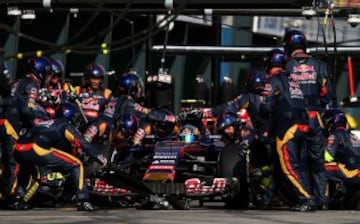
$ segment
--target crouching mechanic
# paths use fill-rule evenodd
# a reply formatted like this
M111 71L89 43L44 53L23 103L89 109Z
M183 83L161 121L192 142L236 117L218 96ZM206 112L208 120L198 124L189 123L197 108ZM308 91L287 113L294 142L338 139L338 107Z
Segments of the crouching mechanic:
M327 137L327 143L325 149L325 168L327 176L329 180L340 181L346 186L351 187L355 185L360 186L360 139L355 135L350 132L345 114L340 109L329 109L323 113L323 118L325 125Z
M70 172L76 186L77 206L78 211L93 211L96 209L89 201L89 193L85 181L83 163L77 158L70 153L75 148L80 149L101 164L105 166L106 160L102 155L98 153L96 148L87 142L77 129L80 124L81 119L81 115L78 109L71 104L63 104L62 111L65 118L47 120L40 122L32 128L24 135L20 137L14 148L14 155L20 166L19 177L19 187L26 186L26 178L20 179L29 175L25 172L29 172L34 165L42 166L62 172ZM23 197L26 195L23 192Z
M252 72L249 76L246 85L246 91L238 96L233 100L221 105L215 107L212 112L213 115L218 116L222 113L228 111L237 112L242 109L246 109L249 115L251 120L250 125L246 125L248 129L254 129L253 132L257 132L253 134L257 134L261 138L265 138L265 136L268 136L268 131L270 123L267 119L262 118L259 113L261 102L264 101L264 96L261 95L264 90L266 81L266 75L261 72Z
M44 109L38 102L38 92L41 85L43 85L45 79L53 74L49 60L45 57L41 57L39 58L30 58L27 62L27 72L25 76L12 84L9 98L8 99L8 105L4 117L5 135L2 140L2 145L1 149L2 153L2 159L5 165L3 177L5 178L7 184L0 185L0 189L2 188L6 195L6 202L8 209L20 210L27 209L27 206L21 203L16 192L17 177L17 167L13 152L13 147L21 132L32 127L38 121L41 116L43 120Z
M142 121L147 121L151 123L162 124L170 124L169 126L174 127L176 119L174 115L169 111L160 108L159 110L153 110L149 108L144 107L137 102L143 98L144 90L143 92L144 87L141 78L133 71L122 75L117 82L117 87L119 91L119 96L114 101L109 103L107 107L111 106L115 106L115 110L113 111L113 115L107 115L108 116L113 116L114 122L118 123L125 114L133 114L137 117ZM145 135L145 125L139 128L133 139L133 144L139 146L140 146ZM161 128L159 124L157 127L159 132ZM110 113L104 112L105 115Z
M254 136L253 130L247 127L242 127L240 121L236 112L227 112L223 113L217 120L218 126L218 130L222 136L223 141L228 144L239 144L247 149Z

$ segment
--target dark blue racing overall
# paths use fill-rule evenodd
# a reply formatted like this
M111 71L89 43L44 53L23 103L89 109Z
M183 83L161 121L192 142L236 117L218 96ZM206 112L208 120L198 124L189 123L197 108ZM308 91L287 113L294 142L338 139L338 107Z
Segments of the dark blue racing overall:
M272 122L272 128L276 133L276 148L279 159L281 170L285 177L285 181L295 193L297 203L303 204L305 203L309 203L312 199L308 184L308 178L305 171L308 167L304 167L301 163L301 153L303 146L305 143L305 138L308 131L308 118L305 107L305 102L302 91L297 83L289 79L287 73L281 70L277 75L271 76L266 84L264 93L266 97L264 104L261 105L261 112L265 117L271 114Z
M360 140L357 136L353 134L348 130L342 127L338 127L328 138L327 143L325 150L325 167L328 178L332 180L339 181L349 185L354 185L355 183L358 187L360 183Z
M7 181L6 188L9 194L14 194L16 187L16 175L17 171L16 162L13 156L13 146L18 138L21 129L23 128L27 129L32 127L36 123L39 118L44 118L46 114L45 110L37 102L39 86L39 82L32 78L26 76L12 85L11 92L9 99L9 103L4 117L5 119L3 123L6 131L4 138L2 141L2 152L6 155L8 162L5 170L5 174Z
M323 131L323 124L321 120L320 114L324 111L326 107L333 107L337 103L332 101L332 90L327 69L327 65L325 63L306 54L300 53L293 56L295 57L290 58L287 64L287 69L290 73L290 77L299 84L301 89L303 92L309 117L309 126L310 130L306 138L306 148L304 157L308 160L310 176L310 183L312 187L316 202L320 206L327 204L325 193L326 189L326 176L324 166L324 149L323 144L324 140Z
M87 141L85 139L75 127L63 118L61 119L49 120L41 122L29 130L25 135L21 136L15 145L14 152L15 157L20 166L19 177L23 175L26 176L31 167L36 165L41 166L45 166L55 171L64 172L70 172L72 176L74 184L76 185L76 193L78 201L86 201L90 197L85 182L83 163L78 158L74 156L74 150L76 150L75 154L81 150L99 162L97 149Z

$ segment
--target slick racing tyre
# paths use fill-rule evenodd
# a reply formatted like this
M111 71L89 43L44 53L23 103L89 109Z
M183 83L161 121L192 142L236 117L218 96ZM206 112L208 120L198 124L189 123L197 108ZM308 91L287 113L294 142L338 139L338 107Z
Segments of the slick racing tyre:
M360 190L357 189L360 189L353 186L352 186L348 188L345 196L343 202L344 209L349 210L360 210ZM357 187L359 187L358 185Z
M227 197L223 198L227 208L236 209L246 209L249 203L249 195L247 178L246 165L246 161L245 156L240 155L240 145L226 145L222 151L220 155L219 162L219 176L226 178L236 177L238 179L238 183L231 189L231 193Z

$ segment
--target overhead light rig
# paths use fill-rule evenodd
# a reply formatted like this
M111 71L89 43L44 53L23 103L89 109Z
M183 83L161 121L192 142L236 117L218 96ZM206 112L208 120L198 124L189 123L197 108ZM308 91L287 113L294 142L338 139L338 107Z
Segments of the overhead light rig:
M253 56L262 56L269 51L276 47L256 47L252 46L244 47L219 46L193 46L189 45L185 46L173 45L167 45L166 48L168 54L171 55L189 54L208 55L216 56L233 55L242 56L240 55ZM360 47L352 46L342 46L336 48L339 54L349 55L356 54L360 53ZM310 47L306 50L311 54L324 54L326 48L322 47ZM163 50L163 45L155 45L150 49L155 53L161 53ZM328 47L329 54L333 53L333 47Z
M127 4L131 1L131 8L137 9L156 8L163 8L176 7L185 2L182 0L75 0L25 0L21 1L15 0L7 0L5 4L12 5L16 5L24 7L39 8L47 7L60 8L77 7L79 8L88 7L94 4L103 3L103 7L111 7L118 8ZM246 8L259 8L260 5L265 8L299 8L303 6L311 6L313 1L311 0L275 0L271 1L265 0L253 0L251 1L245 0L187 0L186 3L188 9L193 9L214 8L212 9L225 8L237 9Z
M127 14L166 14L169 9L178 7L185 2L183 0L101 0L45 0L28 0L24 1L12 0L7 0L6 3L0 3L0 12L10 6L16 6L22 9L27 9L36 10L36 12L41 12L48 13L50 8L53 12L64 13L68 13L70 8L78 8L81 13L92 13L95 9L94 5L101 3L103 8L102 13L109 13L109 10L105 10L105 8L114 11L122 11L126 5L130 2L130 6L128 10ZM311 0L275 0L271 1L265 0L254 0L250 1L246 0L188 0L185 3L186 5L181 14L204 14L205 9L212 9L214 15L277 15L283 13L284 16L301 16L302 11L301 7L309 7L313 4Z
M250 1L246 0L188 0L185 7L180 13L184 15L201 15L206 14L206 10L212 10L212 15L232 15L255 16L285 16L289 17L294 16L298 17L303 16L310 18L314 16L323 16L326 12L326 8L321 5L315 9L311 0L276 0L272 1L264 0L254 0ZM184 3L184 0L75 0L28 0L24 1L12 0L7 0L6 3L0 2L0 13L11 8L17 7L22 10L34 10L38 13L47 13L51 12L62 13L69 13L70 9L77 9L79 13L85 14L92 13L96 10L95 4L103 3L101 13L106 14L119 12L123 12L123 10L130 1L130 6L127 11L127 15L153 15L166 14L169 8L175 8ZM346 17L353 12L354 7L348 6L335 7L332 11L334 17Z

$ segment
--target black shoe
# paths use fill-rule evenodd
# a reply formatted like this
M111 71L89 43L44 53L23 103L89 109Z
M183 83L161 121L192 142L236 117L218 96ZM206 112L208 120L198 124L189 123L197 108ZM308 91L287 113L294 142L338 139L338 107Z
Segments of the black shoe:
M328 208L329 210L328 205L324 204L323 205L319 205L317 206L317 210L328 210Z
M79 202L77 205L77 210L80 211L94 211L98 210L98 208L89 202L85 201L86 202Z
M12 210L28 210L32 207L27 203L22 200L23 199L17 198L15 200L11 202L7 205L7 209Z
M265 209L263 210L269 209L270 206L268 205L271 203L266 203L262 195L261 194L257 194L255 197L254 201L256 208L261 209Z
M304 204L298 204L292 207L291 209L292 211L305 212L312 211L316 211L316 207L314 206L312 206L307 203L302 203Z

